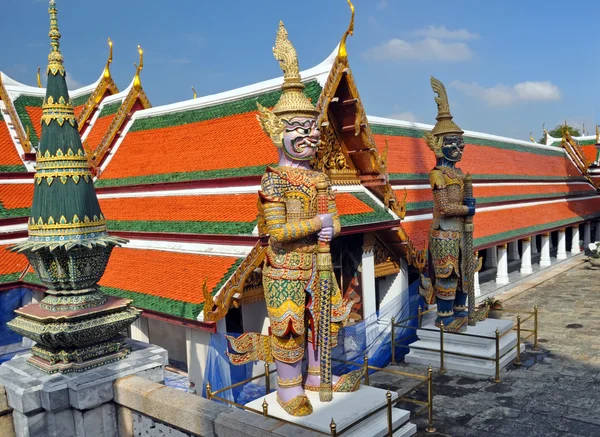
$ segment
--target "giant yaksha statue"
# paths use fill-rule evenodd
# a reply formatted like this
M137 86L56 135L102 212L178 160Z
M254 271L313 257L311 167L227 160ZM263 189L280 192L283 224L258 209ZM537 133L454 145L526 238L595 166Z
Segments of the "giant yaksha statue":
M234 352L229 354L232 364L243 364L258 359L276 363L278 378L277 399L282 408L291 415L304 416L314 411L304 390L319 391L321 401L331 400L331 392L354 391L359 387L362 372L356 371L338 378L331 377L330 348L335 345L338 330L349 315L352 303L342 299L327 252L329 243L340 233L340 224L336 207L335 195L325 174L313 170L310 165L321 139L317 121L318 111L303 92L304 85L301 81L296 52L289 40L285 27L280 23L273 52L284 73L281 98L271 111L258 103L260 125L279 150L279 162L277 167L268 167L262 179L259 195L261 214L269 239L266 260L263 269L263 286L270 322L270 338L254 333L246 333L236 339L229 337L229 343ZM308 363L308 373L303 376L302 367L305 350Z
M431 84L433 91L439 96L435 97L438 108L437 122L432 131L425 134L426 142L435 154L437 164L431 171L429 177L433 192L434 210L429 235L428 260L429 272L422 278L420 292L428 304L437 303L437 316L435 324L439 327L443 324L444 329L451 332L465 331L468 320L467 301L468 289L472 284L472 278L474 263L472 248L472 233L465 232L465 224L472 221L471 217L475 214L475 200L472 196L471 180L455 164L461 160L464 149L463 132L453 121L444 84L432 77ZM465 191L471 192L465 196ZM473 318L480 316L472 314Z

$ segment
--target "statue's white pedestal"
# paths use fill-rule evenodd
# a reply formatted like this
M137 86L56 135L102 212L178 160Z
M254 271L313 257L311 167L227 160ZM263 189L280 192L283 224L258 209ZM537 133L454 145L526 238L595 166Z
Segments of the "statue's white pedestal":
M306 392L313 406L313 413L307 416L299 417L291 416L282 409L277 401L275 391L245 405L262 412L262 403L266 399L268 406L268 414L272 416L305 426L315 430L330 433L330 424L333 417L337 427L338 434L359 418L367 416L378 408L387 404L386 391L378 388L361 385L359 390L351 393L334 393L332 402L321 403L317 392ZM388 436L387 407L369 417L342 435L349 437L381 437ZM408 421L410 414L407 410L393 408L392 420L393 428L401 427L392 436L397 437L407 437L416 434L416 426ZM398 398L398 394L394 392L392 396L393 402Z
M482 322L478 322L476 326L468 326L467 333L482 336L491 337L495 339L485 339L444 332L444 365L446 369L468 372L491 376L495 375L495 365L496 349L495 332L497 328L501 335L513 328L515 323L510 320L494 319L487 319ZM410 351L405 357L406 363L429 365L440 368L440 336L439 329L432 322L417 331L418 341L412 343ZM516 358L517 351L514 347L517 343L517 334L515 330L500 338L500 369L504 368ZM472 355L475 357L466 357L450 354L450 352ZM525 352L525 345L521 344L521 352ZM506 352L513 348L509 353Z

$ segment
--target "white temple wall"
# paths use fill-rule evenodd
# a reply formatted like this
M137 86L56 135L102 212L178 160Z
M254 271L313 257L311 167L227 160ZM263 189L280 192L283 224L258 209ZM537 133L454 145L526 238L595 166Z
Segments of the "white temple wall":
M186 328L182 326L168 323L160 320L148 318L148 334L149 342L162 347L168 351L169 360L170 359L184 363L187 363L186 350Z

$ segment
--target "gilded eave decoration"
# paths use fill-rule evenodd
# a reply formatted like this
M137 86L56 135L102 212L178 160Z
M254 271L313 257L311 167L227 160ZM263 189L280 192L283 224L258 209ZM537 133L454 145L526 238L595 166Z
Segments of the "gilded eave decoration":
M262 289L261 284L262 276L259 270L266 256L266 246L265 248L259 240L240 265L214 297L212 295L204 283L203 292L205 300L203 312L204 322L216 322L222 319L227 313L232 306L239 307L240 303L250 303L262 300ZM245 291L250 291L249 296L245 296Z
M8 93L3 85L1 75L0 76L0 99L4 102L6 110L16 132L18 140L25 153L29 153L32 149L32 145L22 125Z

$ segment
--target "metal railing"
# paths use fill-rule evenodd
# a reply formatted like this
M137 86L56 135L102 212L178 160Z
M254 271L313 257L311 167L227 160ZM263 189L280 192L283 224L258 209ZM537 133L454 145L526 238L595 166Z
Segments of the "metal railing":
M386 391L386 403L366 415L355 420L339 431L333 417L330 426L330 432L328 433L269 414L269 406L265 398L262 404L262 411L226 399L218 395L224 392L264 377L266 394L271 393L270 380L271 373L277 371L269 369L269 365L265 363L265 372L232 385L212 392L210 383L206 384L207 399L218 401L270 418L324 435L335 437L339 437L372 416L387 409L387 425L388 431L387 435L391 437L404 423L395 428L393 424L393 397L391 391ZM427 432L435 432L433 425L433 382L432 377L433 371L430 365L426 375L414 374L376 367L368 364L368 356L364 355L364 363L359 363L333 359L332 360L363 369L363 375L364 385L369 385L369 370L374 370L421 380L418 384L412 387L412 391L427 383L428 398L427 402L400 396L396 401L403 401L426 407L428 414L428 423ZM426 409L422 409L414 414L420 414Z
M525 342L533 336L533 350L538 351L538 308L536 304L532 312L514 310L500 309L494 311L517 314L517 322L515 327L502 333L497 328L494 336L486 336L466 333L454 332L450 334L454 335L495 341L495 356L492 358L469 354L450 351L446 351L444 341L446 330L445 332L443 322L439 329L422 328L421 325L423 315L434 310L423 311L419 306L417 315L406 318L397 323L393 317L391 320L391 346L392 364L395 364L395 351L396 347L401 347L409 349L431 351L431 349L409 345L397 344L399 341L414 337L414 334L402 337L401 339L395 339L395 335L394 328L398 327L411 330L419 330L433 332L439 332L440 338L440 364L439 373L445 373L446 371L444 360L446 355L450 355L491 361L495 361L495 382L500 382L500 363L502 359L509 354L516 348L516 352L515 365L521 365L521 344ZM516 344L501 355L500 350L500 340L513 331L517 331L517 340ZM533 318L533 329L523 329L522 324L528 321ZM417 318L417 327L402 324L414 319ZM522 332L530 332L526 337L521 338ZM522 314L527 315L524 319L520 319Z

